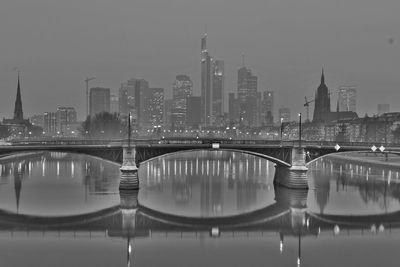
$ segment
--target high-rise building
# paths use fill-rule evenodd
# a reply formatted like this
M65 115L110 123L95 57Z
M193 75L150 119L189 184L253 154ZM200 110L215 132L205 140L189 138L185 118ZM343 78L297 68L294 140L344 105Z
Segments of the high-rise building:
M379 116L385 113L389 113L390 111L390 105L388 104L378 104L377 108L378 112L378 116Z
M273 124L274 120L273 112L274 108L274 92L272 91L264 91L263 94L262 107L261 111L262 117L262 123L269 125Z
M228 117L230 122L238 122L239 120L239 105L238 100L235 96L235 93L229 93L229 113Z
M216 60L212 62L212 99L212 114L211 125L221 125L223 119L224 109L224 100L223 102L224 94L224 61L220 60Z
M173 103L173 99L165 99L164 104L164 126L168 128L171 128L172 122L172 113Z
M146 104L146 111L149 115L149 123L153 126L159 126L163 125L164 119L163 121L164 115L164 88L149 88L150 94L149 93L150 96Z
M186 124L187 106L187 98L192 96L193 90L193 84L189 76L185 75L177 75L173 85L173 95L172 118L172 128L184 128Z
M329 115L331 111L330 102L330 97L328 88L325 83L324 72L323 68L322 71L321 78L321 82L319 86L315 95L315 105L313 118L313 122L324 122L326 119L328 113Z
M108 88L95 87L90 89L89 105L90 109L90 116L93 116L98 113L105 112L110 112L110 89Z
M37 114L35 115L34 115L30 117L30 122L33 124L31 125L42 127L43 129L44 125L44 115L42 114Z
M239 111L240 124L248 126L256 126L257 122L257 76L252 75L251 70L244 66L238 70L238 78L237 87L238 91Z
M151 92L147 89L149 89L149 84L146 80L142 79L130 79L126 82L121 84L119 91L119 111L121 116L127 116L130 112L132 120L135 124L140 123L144 125L149 123L150 119L149 115L144 111L148 109L148 106L146 105L151 97Z
M110 112L113 113L119 113L119 99L117 95L111 94L110 97Z
M56 113L56 128L57 132L59 132L64 135L70 135L72 130L75 129L71 126L76 123L77 119L77 114L75 108L71 107L58 107Z
M205 126L209 126L211 124L212 108L212 59L208 52L206 45L207 39L207 34L205 34L201 40L201 102L202 112L201 110L202 118L202 122Z
M192 96L187 98L187 108L186 125L193 128L198 128L198 127L201 123L201 97L197 96Z
M281 107L279 110L279 116L280 122L290 122L291 120L291 112L290 108L285 107Z
M340 86L338 90L338 97L339 111L351 111L356 112L356 97L357 99L356 88L353 86Z
M44 117L43 130L47 136L55 133L57 132L57 116L56 112L44 112Z

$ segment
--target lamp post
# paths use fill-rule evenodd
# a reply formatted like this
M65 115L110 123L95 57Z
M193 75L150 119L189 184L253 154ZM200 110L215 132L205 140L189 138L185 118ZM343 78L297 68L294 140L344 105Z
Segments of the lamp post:
M281 147L283 144L283 118L280 118L280 124L281 122L280 129L280 133Z
M299 113L298 112L299 120L299 146L301 149L301 143L302 127L302 122L301 117L302 119L301 115L303 114Z

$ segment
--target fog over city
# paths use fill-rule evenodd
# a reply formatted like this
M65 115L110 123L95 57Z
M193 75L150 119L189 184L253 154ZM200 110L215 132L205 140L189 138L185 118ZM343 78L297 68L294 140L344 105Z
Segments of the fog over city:
M304 95L312 99L320 82L321 68L324 67L326 84L332 93L331 106L336 108L337 90L340 85L354 85L357 89L357 112L361 117L367 112L371 115L377 113L377 103L389 103L391 111L399 111L400 85L400 43L399 19L400 1L396 0L250 0L246 1L232 0L134 0L73 0L65 1L43 0L2 0L0 4L0 87L2 93L0 99L0 117L12 117L17 83L17 67L21 72L22 101L25 117L53 110L60 106L74 106L81 121L85 116L85 78L95 76L90 85L110 88L116 95L121 83L131 78L146 79L152 87L165 88L166 97L171 98L173 83L177 74L186 74L193 80L194 95L200 95L201 81L201 39L207 27L207 48L212 56L225 61L225 108L227 112L228 92L237 92L237 71L242 65L242 54L245 54L245 64L258 78L258 91L271 90L275 92L275 115L280 106L290 107L293 114L304 111Z

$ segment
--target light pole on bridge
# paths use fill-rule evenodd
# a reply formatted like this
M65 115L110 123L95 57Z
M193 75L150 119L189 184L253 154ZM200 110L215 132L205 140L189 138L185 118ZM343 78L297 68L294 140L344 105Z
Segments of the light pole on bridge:
M299 119L299 146L301 149L301 141L302 135L301 137L302 133L302 114L300 113L298 113Z

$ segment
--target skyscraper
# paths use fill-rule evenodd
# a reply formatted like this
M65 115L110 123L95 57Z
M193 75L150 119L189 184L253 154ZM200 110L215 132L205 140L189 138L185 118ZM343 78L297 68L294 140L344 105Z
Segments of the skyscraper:
M235 93L229 93L229 114L229 121L232 122L238 122L239 120L239 105L238 100L235 96Z
M187 98L187 108L186 125L193 128L197 128L201 123L201 97L197 96L192 96Z
M212 114L211 125L219 125L222 123L222 119L224 111L224 103L223 99L224 95L224 61L220 60L216 60L212 62L213 71L212 69Z
M207 34L205 34L201 40L201 103L202 111L201 109L202 117L202 122L205 126L209 126L211 124L212 108L212 59L208 52L206 45L207 39Z
M313 122L324 122L327 115L331 112L330 103L330 99L329 92L328 88L325 83L324 71L322 68L321 81L321 82L316 92L315 97L315 105L313 118Z
M149 88L150 93L149 96L150 96L147 103L146 104L146 110L149 115L149 123L153 126L159 126L163 125L164 119L164 88Z
M172 126L175 128L181 128L185 127L186 122L187 108L187 98L192 96L193 88L193 84L189 76L185 75L177 75L173 85L173 95L172 118Z
M105 112L110 112L110 89L108 88L104 88L96 87L90 89L89 105L90 109L90 116L93 116L98 113Z
M264 91L263 94L262 106L261 111L263 123L267 124L265 125L269 125L273 124L274 120L273 112L274 106L274 92L272 91Z
M353 86L340 86L338 90L338 97L339 111L351 111L356 112L356 97L357 99L356 88Z
M251 70L244 66L238 70L238 79L237 86L238 92L239 112L240 124L248 126L256 126L257 120L257 76L252 75Z

